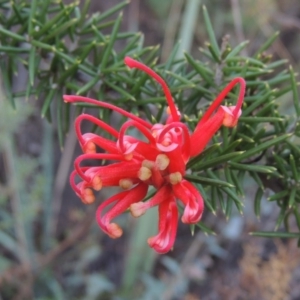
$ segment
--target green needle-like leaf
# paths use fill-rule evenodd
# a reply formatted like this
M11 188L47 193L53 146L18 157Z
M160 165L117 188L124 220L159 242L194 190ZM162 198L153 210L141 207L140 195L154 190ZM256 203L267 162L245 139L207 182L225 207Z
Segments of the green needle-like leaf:
M253 236L261 237L278 238L300 238L300 233L292 232L250 232L249 234Z
M57 89L51 88L49 92L48 92L43 104L41 111L41 113L42 119L46 114L54 97L56 90Z
M255 193L254 208L255 214L258 219L260 219L260 215L261 215L260 211L261 205L261 201L264 191L260 188L258 188L256 194Z
M22 36L11 31L7 30L1 26L0 27L0 33L2 33L2 34L12 38L14 40L24 42L26 41L26 38Z
M88 91L99 81L99 76L97 76L95 77L84 85L84 86L79 89L76 94L79 95L85 94Z
M106 66L107 64L113 48L113 46L117 37L117 36L120 26L122 18L122 13L120 13L114 25L112 32L110 36L109 42L107 46L103 55L100 67L100 70L103 70Z
M246 151L245 152L238 155L234 158L230 159L234 162L238 162L250 157L254 155L279 143L290 137L291 137L292 134L284 134L280 136L279 136L267 141L262 143L256 147Z
M239 170L254 172L271 174L278 170L277 169L271 166L260 165L248 164L243 164L232 162L231 161L227 163L233 168Z
M207 31L211 44L212 47L214 52L215 52L218 57L220 57L220 51L215 35L210 19L209 15L205 6L203 6L203 12L204 20Z
M207 177L203 177L195 175L185 175L184 178L190 181L202 184L212 185L228 187L235 187L232 184L218 179L214 179Z
M200 163L196 165L196 169L199 170L203 170L211 167L216 166L222 163L227 162L232 159L244 153L243 151L236 151L238 152L233 152L219 156L220 157L213 158L209 160L204 162L200 162Z
M32 86L34 85L35 73L35 68L36 70L35 64L36 60L35 59L36 52L36 48L33 46L30 51L29 58L29 64L28 68L29 72L29 77L30 85Z
M225 62L232 61L231 59L235 58L237 55L238 54L249 44L249 41L245 41L243 42L238 45L233 49L229 52L225 59Z
M293 155L290 155L289 162L290 160L291 171L292 169L293 179L296 181L300 180L299 179L299 175L297 169L295 160Z
M255 54L254 57L257 58L259 57L259 55L269 48L277 38L279 36L279 32L278 31L276 32L263 44Z
M298 117L300 117L300 100L299 96L297 83L296 81L294 72L292 67L291 65L289 69L290 73L292 86L293 96L294 105L297 116Z
M187 53L184 53L185 56L188 62L199 74L204 80L214 86L215 85L213 81L213 77L212 76L211 71L207 70L208 69L201 64L203 63L197 62Z
M290 209L291 208L292 208L294 204L295 200L296 193L299 188L295 186L293 187L292 188L290 192L288 205Z
M211 229L205 225L201 222L201 221L197 223L196 226L198 226L201 230L202 231L206 234L211 235L216 235L216 233Z

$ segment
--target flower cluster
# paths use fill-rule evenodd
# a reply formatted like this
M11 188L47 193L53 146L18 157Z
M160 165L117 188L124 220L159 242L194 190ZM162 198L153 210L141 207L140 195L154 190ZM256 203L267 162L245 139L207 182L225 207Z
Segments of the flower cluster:
M180 121L180 114L174 103L168 86L160 76L147 66L127 56L124 61L127 66L142 70L153 78L162 86L168 105L168 116L166 124L152 124L120 108L108 103L84 97L72 95L64 95L64 101L69 103L82 102L113 110L128 118L118 131L96 117L86 114L79 115L75 122L76 131L80 145L84 154L77 157L74 164L75 168L70 177L70 181L74 190L84 203L89 204L95 201L94 190L99 192L103 187L118 186L123 190L101 203L96 212L97 221L102 230L114 239L122 236L122 228L111 221L128 209L135 218L144 214L151 207L158 206L159 219L158 228L158 235L148 238L148 244L159 253L167 253L173 246L176 235L178 219L178 204L184 207L181 219L184 224L196 224L201 218L204 207L203 198L197 189L188 181L184 179L188 160L200 154L213 136L221 126L232 127L236 126L240 115L245 91L245 80L239 77L232 80L217 97L203 116L192 133L186 125ZM81 123L84 119L99 127L110 135L111 139L106 138L93 133L81 133ZM241 86L236 106L221 106L221 102L237 83ZM107 160L116 162L103 166L98 165L89 167L80 164L87 160ZM132 126L146 138L141 140L125 133ZM149 201L143 201L148 191L149 186L153 186L157 192ZM77 183L76 176L80 177L81 181ZM103 150L99 153L98 148Z

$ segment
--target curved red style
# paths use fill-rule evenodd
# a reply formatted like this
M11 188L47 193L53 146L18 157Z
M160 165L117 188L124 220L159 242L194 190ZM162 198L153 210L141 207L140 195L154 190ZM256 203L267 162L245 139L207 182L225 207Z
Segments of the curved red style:
M191 183L184 179L186 165L190 158L200 154L213 136L221 126L235 127L239 119L246 86L244 79L239 77L232 80L217 97L200 120L192 134L184 123L180 122L180 114L174 103L168 86L160 76L147 66L127 56L124 61L127 66L142 70L153 78L162 86L168 105L169 116L165 124L152 124L120 108L108 103L80 96L70 95L64 95L64 101L69 103L84 102L113 110L130 119L120 127L119 132L101 120L87 114L82 114L75 120L75 128L83 154L76 158L74 166L75 168L70 177L71 186L84 203L88 204L94 202L95 198L93 190L100 191L103 187L118 186L124 190L103 202L98 208L96 214L97 221L102 230L114 239L122 236L122 230L118 224L111 221L128 209L135 218L144 214L151 207L158 206L159 220L157 235L148 239L148 244L159 253L166 253L173 247L176 235L178 219L178 213L177 200L183 204L184 210L181 219L184 224L196 224L201 218L204 207L203 198L199 192ZM81 124L82 120L87 120L107 132L112 138L106 138L93 133L81 133ZM221 103L227 95L238 83L240 87L236 106L221 106ZM82 161L91 159L116 161L103 167L99 165L90 167L81 166ZM126 134L128 127L135 127L145 138L146 142ZM147 193L149 186L153 186L158 192L148 201L143 201ZM97 147L103 149L105 153L97 153ZM76 184L76 176L80 177L81 181ZM103 214L104 209L109 206L110 208Z

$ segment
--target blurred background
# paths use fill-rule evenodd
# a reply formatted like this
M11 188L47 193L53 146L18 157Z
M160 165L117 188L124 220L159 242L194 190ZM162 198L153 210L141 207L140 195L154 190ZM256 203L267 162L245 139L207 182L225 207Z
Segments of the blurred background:
M33 100L20 111L13 111L1 100L0 108L0 299L152 299L214 300L249 299L295 300L300 299L300 280L299 251L295 240L288 241L267 239L249 236L248 231L274 230L276 221L273 216L278 208L266 201L268 190L262 204L262 213L260 221L255 216L253 206L253 182L245 181L246 194L244 216L236 212L228 222L221 213L216 216L206 212L203 219L218 234L208 236L197 230L192 237L189 227L180 223L174 250L166 255L158 255L146 245L147 238L156 232L156 213L151 211L138 221L126 214L118 220L124 229L124 235L119 240L112 240L99 229L94 218L95 206L84 206L69 186L68 180L74 157L79 154L80 150L73 130L66 138L63 152L59 146L56 129L40 117L40 109ZM300 0L225 0L221 1L215 0L132 0L125 8L122 26L122 31L140 31L144 36L145 46L161 45L159 61L165 62L176 41L181 40L181 49L190 53L199 60L203 55L199 49L205 45L207 38L201 11L202 5L206 5L219 43L228 38L233 46L245 40L250 42L242 55L252 55L276 30L281 33L269 52L275 57L288 60L295 70L299 72L300 46ZM91 0L90 13L105 11L120 2L115 0L105 1ZM27 78L22 76L22 70L13 86L17 90L26 84ZM113 192L104 190L100 195L96 205Z

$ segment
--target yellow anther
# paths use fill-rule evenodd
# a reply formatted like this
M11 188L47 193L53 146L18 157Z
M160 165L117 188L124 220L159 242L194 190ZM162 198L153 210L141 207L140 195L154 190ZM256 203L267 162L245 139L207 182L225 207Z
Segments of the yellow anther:
M182 176L180 172L174 172L176 173L171 173L169 176L169 180L172 185L174 185L182 181Z
M145 160L142 162L142 166L147 168L151 170L153 168L154 164L154 162L149 160Z
M95 201L95 197L92 190L88 188L87 187L84 191L84 192L82 196L82 201L87 204L90 204L94 202Z
M170 160L167 155L163 154L158 154L160 155L157 155L155 163L159 170L165 170L168 166L170 162Z
M138 172L138 178L143 181L148 180L152 175L152 173L150 169L146 167L142 166Z
M126 189L130 189L133 185L133 184L132 180L128 179L121 179L119 182L119 186L122 188L126 190Z
M145 213L146 211L145 203L143 202L136 202L138 203L131 204L130 209L130 213L131 211L132 216L137 217L139 217Z
M99 176L95 176L92 181L93 188L97 191L101 190L102 186L102 181L100 177Z

